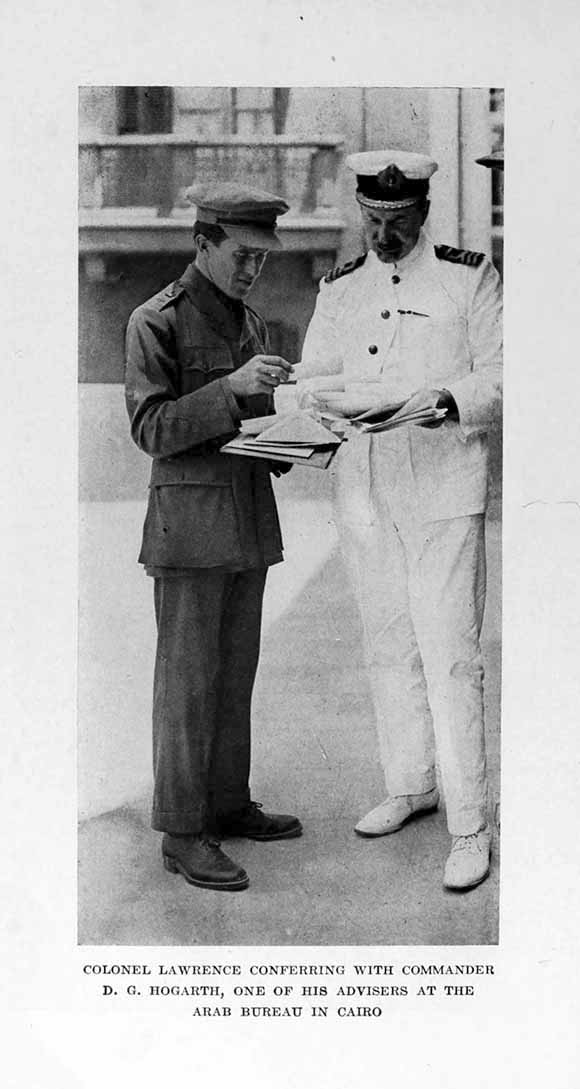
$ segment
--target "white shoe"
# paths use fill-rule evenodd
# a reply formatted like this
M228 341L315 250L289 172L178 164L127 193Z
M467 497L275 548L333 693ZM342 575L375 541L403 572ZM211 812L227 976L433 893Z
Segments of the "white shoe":
M355 832L359 835L367 838L380 836L396 832L409 820L418 814L430 812L437 808L439 801L439 794L436 787L430 791L422 794L397 796L387 799L361 819L355 827Z
M446 864L444 878L444 887L451 889L467 889L477 885L488 876L490 867L491 841L491 832L487 827L479 832L468 835L453 837L452 848Z

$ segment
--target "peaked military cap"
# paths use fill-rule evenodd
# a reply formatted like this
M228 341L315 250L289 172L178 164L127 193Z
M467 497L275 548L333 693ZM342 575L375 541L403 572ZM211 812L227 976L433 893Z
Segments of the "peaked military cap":
M372 208L395 209L409 207L426 198L429 190L429 180L438 168L438 164L426 155L394 149L356 153L347 157L346 165L357 174L357 188L356 199L362 206Z
M282 247L276 231L277 217L289 211L289 206L283 198L255 188L242 186L235 183L222 183L217 185L196 184L186 191L186 197L190 203L196 205L197 219L200 223L219 225L228 235L250 246L269 249Z

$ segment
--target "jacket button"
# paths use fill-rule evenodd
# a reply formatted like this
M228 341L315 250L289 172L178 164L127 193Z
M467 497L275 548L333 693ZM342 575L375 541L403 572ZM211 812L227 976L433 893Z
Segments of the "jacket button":
M373 344L368 347L368 350L371 355L375 355L378 351L378 347L377 346Z
M386 319L390 318L390 312L387 308L381 312L381 318Z
M392 280L393 284L399 284L400 282L400 277L396 274L392 276Z

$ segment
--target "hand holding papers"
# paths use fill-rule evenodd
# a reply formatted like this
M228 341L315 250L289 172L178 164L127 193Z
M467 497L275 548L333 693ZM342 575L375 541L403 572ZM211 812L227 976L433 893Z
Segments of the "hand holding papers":
M406 425L414 425L431 426L443 421L447 414L447 408L439 409L433 406L427 406L420 408L412 408L412 399L407 402L385 405L370 410L357 417L351 422L364 433L375 433L387 431Z
M325 426L319 423L306 412L298 411L280 417L276 415L243 421L241 427L241 434L221 448L221 452L234 455L256 457L268 460L295 463L323 469L328 467L342 440Z
M370 383L346 390L335 377L325 379L325 388L319 387L312 395L316 403L317 419L309 409L295 411L282 415L272 415L242 421L240 434L221 448L221 453L310 466L325 469L329 466L344 437L344 429L358 430L364 433L385 432L406 425L439 426L447 416L447 408L436 408L439 392L435 390L420 391L409 398L395 401L386 397L384 387L374 383ZM343 426L335 433L336 421L344 421Z
M409 398L395 400L385 395L384 387L373 382L366 385L359 385L343 392L325 391L315 392L316 400L322 414L334 419L347 418L351 426L365 433L387 431L406 425L438 426L446 416L448 409L436 407L439 391L421 391Z

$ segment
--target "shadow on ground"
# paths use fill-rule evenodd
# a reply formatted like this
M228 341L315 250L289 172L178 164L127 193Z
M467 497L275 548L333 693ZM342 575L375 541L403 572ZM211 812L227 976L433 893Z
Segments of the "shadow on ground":
M302 839L266 844L234 840L225 849L250 872L250 888L238 894L197 890L162 869L159 850L160 836L149 829L149 797L81 824L79 846L79 943L86 944L185 946L192 945L489 945L498 941L498 850L495 828L492 876L481 886L466 894L446 892L440 883L449 843L443 810L416 821L392 836L366 842L352 834L355 820L385 796L363 659L359 621L340 557L336 551L265 637L254 701L253 796L270 809L299 814L305 828ZM499 526L493 522L488 528L490 582L484 636L489 767L492 805L497 801L499 777Z

